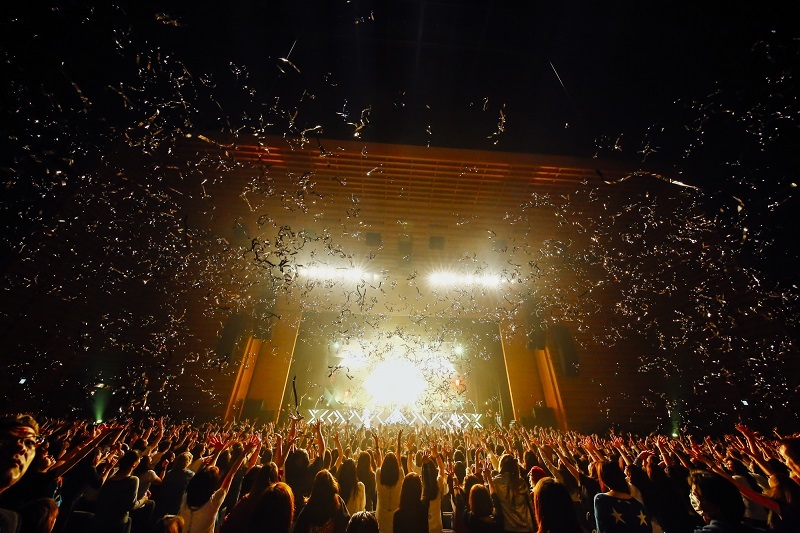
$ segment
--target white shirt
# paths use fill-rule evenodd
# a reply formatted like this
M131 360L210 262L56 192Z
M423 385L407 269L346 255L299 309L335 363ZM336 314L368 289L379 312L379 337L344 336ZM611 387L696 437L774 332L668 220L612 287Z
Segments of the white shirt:
M351 515L357 512L364 511L366 506L366 493L364 484L360 481L358 481L356 486L350 497L346 503L346 506L349 513Z
M221 488L214 492L208 502L198 509L194 510L187 507L185 498L180 508L179 515L184 519L185 525L183 531L185 533L213 533L215 528L215 523L217 514L227 494L227 489Z
M393 517L399 506L400 497L403 479L401 470L395 485L391 487L381 484L380 479L381 468L377 468L376 473L377 500L376 511L376 515L381 533L393 533Z

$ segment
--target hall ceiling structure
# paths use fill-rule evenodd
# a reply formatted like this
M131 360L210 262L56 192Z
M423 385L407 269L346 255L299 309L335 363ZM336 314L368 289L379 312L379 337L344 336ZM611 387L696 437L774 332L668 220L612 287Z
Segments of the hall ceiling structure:
M537 260L544 266L556 260L552 253L538 250L560 242L567 249L576 238L575 228L557 216L556 205L566 206L580 189L605 188L625 193L632 189L629 183L609 185L631 172L619 164L565 157L417 147L331 140L296 142L268 138L253 146L239 143L224 150L241 167L207 190L215 202L214 231L241 246L261 249L260 259L275 264L282 258L276 247L276 233L283 227L304 243L286 262L287 269L314 266L342 269L359 267L369 274L369 286L381 293L378 306L369 306L370 312L393 314L437 314L452 303L434 288L426 287L427 276L438 271L471 276L492 275L502 279L502 288L488 290L460 287L470 298L461 298L459 313L474 317L488 316L485 302L501 299L506 291L516 292L519 303L527 299L532 289L519 264ZM316 284L314 290L339 303L342 293ZM577 289L586 290L586 280L574 280ZM322 242L327 234L331 242Z

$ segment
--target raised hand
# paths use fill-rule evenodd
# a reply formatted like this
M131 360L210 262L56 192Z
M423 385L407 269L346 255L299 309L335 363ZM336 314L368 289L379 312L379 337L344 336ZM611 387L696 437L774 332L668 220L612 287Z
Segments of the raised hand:
M252 434L247 442L244 447L246 452L250 452L261 446L262 442L261 437L257 434Z
M223 441L221 437L215 434L209 437L207 442L209 446L213 448L215 452L221 452L228 444L224 441Z

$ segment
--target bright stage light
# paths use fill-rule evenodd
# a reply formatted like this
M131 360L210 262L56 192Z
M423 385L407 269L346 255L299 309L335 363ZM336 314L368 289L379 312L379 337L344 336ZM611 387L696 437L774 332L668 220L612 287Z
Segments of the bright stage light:
M456 286L480 286L486 288L497 288L503 283L503 279L498 275L489 274L471 275L462 275L446 271L437 271L432 273L428 276L428 280L432 285L445 287Z
M367 367L369 363L369 358L359 349L351 349L343 352L340 366L345 368L349 371L356 371L361 370Z
M364 385L376 406L401 406L414 405L427 386L420 369L408 361L393 359L378 364L373 371L366 379Z
M345 268L338 268L326 266L313 266L311 267L298 267L298 274L302 277L319 280L338 281L354 281L356 282L364 280L369 277L376 277L367 273L364 269L359 267Z

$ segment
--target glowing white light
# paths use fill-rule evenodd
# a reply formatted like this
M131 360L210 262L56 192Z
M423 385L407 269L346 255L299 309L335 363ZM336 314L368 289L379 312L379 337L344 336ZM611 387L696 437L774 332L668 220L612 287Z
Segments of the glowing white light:
M26 378L22 378L19 380L19 384L25 384L26 382Z
M315 266L311 267L298 267L298 274L303 277L320 280L341 281L360 281L365 279L370 275L364 269L359 267L347 268L339 268L324 266Z
M460 345L455 347L455 351L454 349L456 355L462 355L464 350L462 346L461 347Z
M423 368L436 375L444 375L451 374L455 369L453 365L446 357L433 353L428 353L424 359L422 368Z
M364 385L375 405L383 406L390 405L402 406L415 404L426 387L426 383L419 369L409 361L392 359L385 361L377 365L373 371L366 379Z
M428 276L428 280L432 285L441 286L480 286L486 288L497 288L503 283L503 279L498 275L489 274L471 275L462 275L446 271L438 271L432 273Z
M368 357L360 350L349 350L343 354L341 363L338 364L342 367L344 367L349 371L353 371L365 368L369 362Z

